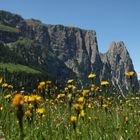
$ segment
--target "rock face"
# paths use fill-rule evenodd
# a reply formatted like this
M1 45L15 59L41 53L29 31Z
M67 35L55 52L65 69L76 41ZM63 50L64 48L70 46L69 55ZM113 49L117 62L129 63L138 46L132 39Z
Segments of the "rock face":
M124 43L122 41L117 43L113 42L112 42L109 49L107 53L103 54L101 54L101 58L103 63L103 68L102 73L103 79L108 79L113 85L118 87L120 89L129 89L130 81L125 75L126 72L130 71L134 71L134 69L132 61L128 52L126 48ZM135 89L138 89L139 86L136 74L133 78L133 83L135 83Z
M97 74L96 83L102 80L108 80L112 85L117 86L121 89L128 89L129 81L126 77L125 74L126 71L134 70L133 64L128 52L123 42L115 43L114 41L111 45L109 50L104 54L99 53L96 32L92 30L83 30L79 28L71 27L67 27L60 25L48 25L44 24L37 20L29 19L31 20L25 20L21 17L17 15L14 15L8 12L0 11L0 17L4 16L0 20L0 24L5 24L9 26L13 27L19 30L18 37L10 40L9 41L1 37L1 41L7 43L21 41L26 38L33 41L31 42L33 43L24 45L21 43L13 43L11 44L13 51L20 54L25 60L27 64L34 63L43 69L49 71L47 72L57 78L67 79L69 77L76 77L80 79L84 79L84 81L87 81L87 77L90 72L93 72ZM135 74L134 81L135 89L138 89L139 84L138 83L137 77ZM1 36L5 35L0 30Z

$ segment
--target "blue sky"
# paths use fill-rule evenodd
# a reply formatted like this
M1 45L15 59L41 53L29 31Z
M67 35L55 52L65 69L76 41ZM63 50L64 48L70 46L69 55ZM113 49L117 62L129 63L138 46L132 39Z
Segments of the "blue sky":
M140 66L139 62L140 54L140 14L140 0L0 0L0 9L5 10L16 13L21 15L25 18L33 18L38 19L45 23L50 24L74 25L84 29L96 30L97 34L98 44L100 52L105 52L108 50L109 46L112 41L124 41L125 44L130 54L134 64L135 69L139 74L140 70Z

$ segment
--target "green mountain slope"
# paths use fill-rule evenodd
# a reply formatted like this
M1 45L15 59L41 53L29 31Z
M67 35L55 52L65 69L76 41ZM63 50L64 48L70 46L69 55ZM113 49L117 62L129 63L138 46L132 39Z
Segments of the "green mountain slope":
M6 63L0 63L0 69L7 69L7 71L12 73L15 72L22 72L34 74L41 74L41 72L32 68L28 67L30 66L25 66L20 64Z
M19 31L17 28L4 25L5 24L0 24L0 31L15 32L18 33Z

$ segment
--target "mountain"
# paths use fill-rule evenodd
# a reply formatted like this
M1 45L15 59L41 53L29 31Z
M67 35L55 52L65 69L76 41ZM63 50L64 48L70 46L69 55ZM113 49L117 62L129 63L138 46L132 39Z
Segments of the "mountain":
M43 24L41 21L33 19L24 19L19 15L4 11L0 11L0 40L4 45L8 46L11 52L17 55L24 60L24 64L38 69L49 74L53 78L61 81L65 79L74 78L85 81L86 82L90 82L87 78L88 74L93 71L97 76L95 81L98 85L100 81L105 80L109 81L113 85L119 89L128 90L129 83L129 79L125 76L125 72L130 71L135 71L133 65L132 61L124 43L122 42L114 43L116 42L111 43L109 50L105 54L101 54L98 49L98 45L96 33L94 30L85 30L75 27L68 27L61 25L51 25ZM138 90L139 84L138 85L137 75L135 75L133 81L136 90Z

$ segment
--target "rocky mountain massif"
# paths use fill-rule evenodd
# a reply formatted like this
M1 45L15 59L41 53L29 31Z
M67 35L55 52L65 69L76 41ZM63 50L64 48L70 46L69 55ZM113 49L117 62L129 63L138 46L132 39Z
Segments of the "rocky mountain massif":
M82 81L88 81L87 77L90 72L93 72L97 74L96 81L98 85L99 81L106 80L119 89L123 90L128 89L129 83L129 79L125 76L125 72L130 71L134 71L133 64L125 45L122 41L117 43L112 42L108 51L104 54L100 53L98 49L98 45L96 33L94 30L85 30L78 28L72 27L68 27L61 25L48 25L44 24L37 20L31 19L27 20L18 15L3 11L0 11L0 40L3 45L7 46L10 50L21 58L23 64L34 67L35 69L39 69L42 73L44 71L46 72L55 79L63 80L70 78L76 78ZM137 75L135 75L133 81L136 91L139 86L137 78Z

